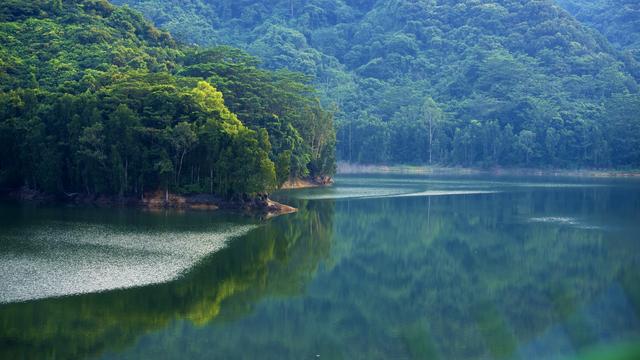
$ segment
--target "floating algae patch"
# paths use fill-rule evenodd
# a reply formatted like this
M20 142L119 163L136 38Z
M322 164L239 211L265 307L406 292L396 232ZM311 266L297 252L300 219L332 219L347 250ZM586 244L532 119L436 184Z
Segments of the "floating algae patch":
M156 230L123 228L110 225L54 221L26 229L3 232L1 241L4 245L0 253L0 302L4 303L101 291L160 283L174 280L207 255L223 248L229 239L243 235L256 226L249 225L219 224L212 229L198 229L194 231L174 230L167 228Z

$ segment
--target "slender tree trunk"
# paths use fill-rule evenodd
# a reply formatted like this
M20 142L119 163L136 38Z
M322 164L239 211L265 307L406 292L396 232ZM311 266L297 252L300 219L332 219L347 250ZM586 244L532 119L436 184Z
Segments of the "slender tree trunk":
M433 124L432 117L430 117L429 120L429 165L433 164L432 163L432 152L433 132Z
M349 163L350 163L354 162L352 160L352 123L353 122L349 121Z
M126 192L128 185L128 158L125 157L124 182L124 187L123 185L124 192Z
M180 179L181 171L183 163L184 156L186 155L186 150L184 150L181 155L178 168L176 180L176 185L180 186Z

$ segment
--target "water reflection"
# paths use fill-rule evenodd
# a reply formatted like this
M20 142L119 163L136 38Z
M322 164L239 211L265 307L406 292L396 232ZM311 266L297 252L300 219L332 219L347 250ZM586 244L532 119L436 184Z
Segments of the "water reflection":
M418 358L467 359L558 358L575 355L580 356L594 346L637 340L639 326L631 319L638 315L638 242L635 234L638 229L638 191L608 186L597 186L544 189L537 188L515 191L496 186L497 193L438 197L412 198L336 199L335 229L330 264L316 275L302 298L263 301L255 313L234 323L203 329L190 338L190 349L203 349L206 339L215 339L216 351L228 358L304 358L319 355L323 358ZM570 226L562 223L530 221L543 216L570 217L598 227ZM148 347L140 346L126 353L131 359L148 353ZM149 339L154 345L168 339L159 335ZM616 286L619 290L615 296L607 295ZM595 313L593 307L609 309ZM314 193L306 190L304 198Z
M0 306L0 358L7 359L30 358L79 359L125 349L146 333L163 329L182 319L197 327L201 327L212 322L232 321L249 313L254 303L265 296L293 296L301 292L322 259L329 253L332 225L332 204L303 204L300 212L284 221L277 219L267 222L242 238L231 242L228 247L213 254L185 276L174 282L146 287L4 305Z
M211 256L179 281L158 286L1 306L0 319L3 357L73 358L97 356L108 359L174 358L275 359L302 358L355 359L526 359L637 358L640 353L640 208L640 185L605 181L567 186L528 186L509 180L420 179L374 178L355 178L344 178L336 189L307 190L289 193L287 201L301 207L300 213L272 220ZM364 188L368 198L349 198L341 188ZM424 192L426 196L387 196ZM456 193L440 195L455 188Z

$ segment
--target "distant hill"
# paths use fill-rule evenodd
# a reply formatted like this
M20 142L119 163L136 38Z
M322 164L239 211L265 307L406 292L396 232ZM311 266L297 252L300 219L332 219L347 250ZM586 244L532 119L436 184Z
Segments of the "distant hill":
M640 131L637 63L625 58L606 38L581 23L551 0L466 0L385 0L369 1L347 0L222 0L216 1L116 0L139 9L159 26L171 32L182 41L201 44L233 44L259 57L267 68L285 67L314 76L316 85L324 95L324 101L337 107L339 157L343 160L366 163L426 163L485 166L623 167L640 165ZM638 31L631 28L629 38L637 36Z
M636 61L640 61L640 18L640 2L635 0L557 0L558 4L572 14L580 21L596 29L604 35L614 45L627 52L634 57Z

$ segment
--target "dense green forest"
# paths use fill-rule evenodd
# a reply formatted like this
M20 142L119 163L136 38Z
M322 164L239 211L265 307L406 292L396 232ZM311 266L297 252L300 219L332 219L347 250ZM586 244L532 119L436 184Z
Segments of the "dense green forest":
M338 155L341 160L365 163L435 163L451 165L494 166L619 167L640 166L640 99L638 87L640 68L637 57L630 55L597 31L579 21L552 0L276 0L267 2L256 0L115 0L139 9L159 26L186 42L208 45L229 44L242 48L261 59L265 68L274 69L284 67L313 76L326 104L335 105L338 130ZM616 14L595 20L604 24L618 18L621 46L638 38L636 3L620 0L625 6L611 6Z
M28 187L52 193L72 192L131 196L161 189L182 193L206 192L228 197L270 191L291 177L320 177L332 175L335 167L333 114L323 109L304 74L259 69L254 58L239 50L228 47L202 48L177 44L169 34L156 28L139 13L127 7L117 7L104 0L7 0L0 3L0 172L0 188Z
M560 5L582 22L594 28L604 35L612 44L625 52L624 56L632 56L636 61L640 61L640 17L640 2L633 0L557 0L558 4Z

